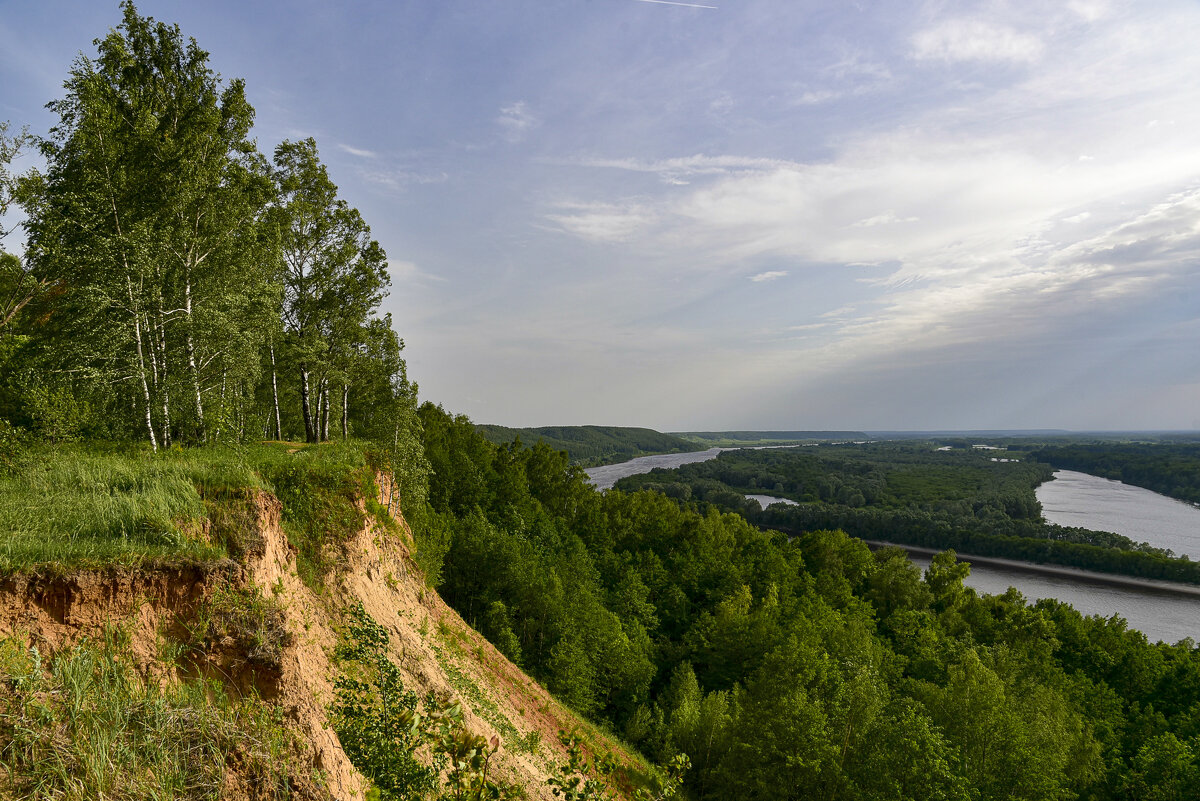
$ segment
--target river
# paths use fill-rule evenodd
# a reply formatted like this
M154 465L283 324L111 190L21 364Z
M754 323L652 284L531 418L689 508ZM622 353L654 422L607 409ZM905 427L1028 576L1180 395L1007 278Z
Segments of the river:
M714 458L726 449L714 447L704 451L655 455L639 457L622 463L586 468L585 472L591 482L599 489L604 490L612 488L619 479L627 476L650 472L654 468L662 468L669 469L696 462L707 461Z
M1114 532L1195 558L1200 554L1200 509L1152 492L1117 482L1071 471L1057 471L1055 480L1041 485L1037 492L1046 519L1052 523ZM1085 615L1120 616L1133 628L1141 631L1152 641L1175 642L1187 637L1200 641L1200 598L1164 590L1109 585L1101 575L1091 579L1083 570L1068 576L1044 575L1006 566L975 564L965 584L982 593L999 594L1014 586L1030 601L1051 597L1067 602ZM655 467L670 467L715 458L723 449L714 448L707 451L638 458L621 464L587 469L590 480L603 490L611 487L621 477L647 472ZM794 502L765 495L751 495L764 507L773 502ZM912 553L913 562L923 569L928 568L929 557Z

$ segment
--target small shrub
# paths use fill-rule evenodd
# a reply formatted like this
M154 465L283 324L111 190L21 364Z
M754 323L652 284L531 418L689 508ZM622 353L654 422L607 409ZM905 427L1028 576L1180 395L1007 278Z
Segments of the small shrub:
M414 692L404 689L397 666L386 656L389 634L358 605L350 610L350 622L334 655L342 661L347 672L335 680L335 699L330 709L330 721L353 765L372 781L381 801L415 799L438 790L440 798L467 801L513 798L513 790L489 779L490 761L500 746L497 736L490 741L465 729L461 704L448 698L428 697L421 704ZM431 765L425 766L415 757L416 750L427 747L432 755Z

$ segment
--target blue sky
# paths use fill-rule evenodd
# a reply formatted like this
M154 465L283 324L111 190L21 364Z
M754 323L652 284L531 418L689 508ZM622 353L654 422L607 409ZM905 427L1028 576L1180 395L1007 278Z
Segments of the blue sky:
M245 78L264 153L283 139L313 135L344 196L361 210L391 259L391 311L422 395L479 421L512 425L617 424L672 430L756 428L944 429L949 428L1191 429L1200 427L1200 6L1192 2L804 2L800 0L704 0L691 6L644 0L425 0L421 2L144 2L138 8L196 38L222 76ZM120 20L116 3L0 0L0 117L44 133L52 122L42 105L58 96L73 58Z

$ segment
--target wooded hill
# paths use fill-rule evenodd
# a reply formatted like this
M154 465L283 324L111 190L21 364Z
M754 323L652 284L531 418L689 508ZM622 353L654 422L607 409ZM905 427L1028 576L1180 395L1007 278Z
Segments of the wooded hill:
M643 428L604 426L570 426L527 428L513 428L483 424L476 427L488 441L497 444L504 444L519 440L529 446L542 442L553 450L567 452L570 463L585 466L615 463L650 454L688 452L698 449L693 443L677 436Z

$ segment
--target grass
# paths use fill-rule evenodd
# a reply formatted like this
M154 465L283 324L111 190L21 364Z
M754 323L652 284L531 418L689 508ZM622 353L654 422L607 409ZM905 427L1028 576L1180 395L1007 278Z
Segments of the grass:
M196 530L206 513L201 493L236 486L260 485L251 467L224 449L198 449L155 456L75 446L38 447L23 455L9 474L0 479L0 573L10 573L31 565L86 566L139 563L161 558L207 560L222 557L224 550L187 533Z
M353 443L301 447L272 443L239 447L213 446L153 454L143 448L93 444L36 447L24 452L0 478L0 576L31 568L58 569L120 565L133 566L157 561L206 562L229 556L241 558L255 550L253 490L272 491L283 502L284 529L298 552L300 576L315 589L334 563L330 544L346 541L365 521L356 500L373 492L373 472L364 445Z
M289 797L291 737L283 727L280 711L254 698L236 702L227 697L217 684L197 682L162 687L141 677L122 630L109 627L101 638L62 650L44 663L41 653L11 637L0 642L0 788L17 798L77 800L102 798L221 799L226 767L235 765L239 773L264 799Z

